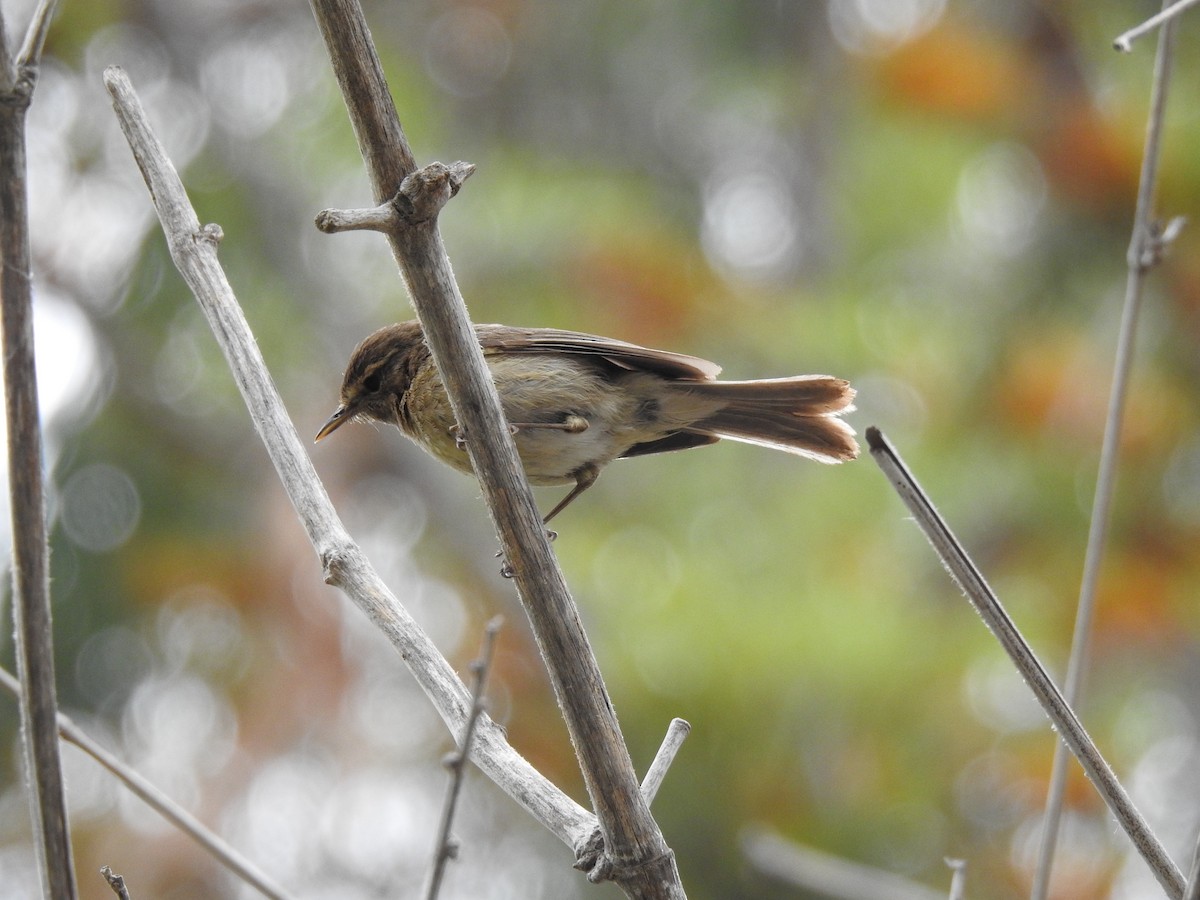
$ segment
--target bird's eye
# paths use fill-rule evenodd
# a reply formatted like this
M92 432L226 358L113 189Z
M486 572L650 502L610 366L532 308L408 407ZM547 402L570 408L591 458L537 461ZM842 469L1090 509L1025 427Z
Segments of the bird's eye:
M364 388L369 392L373 393L378 391L381 387L382 375L380 371L376 369L366 376L363 381Z

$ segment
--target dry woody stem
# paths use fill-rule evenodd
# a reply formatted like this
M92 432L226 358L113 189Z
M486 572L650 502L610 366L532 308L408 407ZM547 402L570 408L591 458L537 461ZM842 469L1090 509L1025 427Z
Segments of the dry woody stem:
M256 343L215 255L219 229L209 225L202 229L177 174L147 122L145 114L124 72L110 67L104 77L122 127L155 202L174 261L199 302L224 353L256 427L301 522L327 570L327 580L335 582L390 640L451 731L457 734L465 724L470 709L470 694L438 649L386 587L339 520L268 373ZM473 760L494 782L572 848L585 841L595 825L595 818L542 776L507 743L501 728L484 715L478 724Z
M425 896L427 900L435 900L440 890L447 861L457 857L458 845L451 835L451 829L465 775L466 767L477 723L484 710L484 695L488 676L494 656L495 642L502 623L502 617L497 616L490 621L485 630L484 642L480 657L471 663L473 677L471 712L455 752L448 754L444 762L451 774L443 809L433 867Z
M64 714L58 713L57 726L61 738L76 746L122 782L130 791L181 831L189 836L234 874L273 900L287 900L288 894L271 879L190 813L160 790L147 779L108 751ZM19 683L7 670L0 667L0 685L18 700L22 692Z
M438 231L435 214L456 188L453 167L418 169L399 122L358 0L313 0L312 6L328 50L378 203L396 202L407 225L385 231L461 428L472 437L467 447L489 509L565 719L604 840L605 865L592 867L591 877L612 877L630 897L684 897L673 857L651 815L640 788L601 675L564 578L551 549Z
M867 428L866 435L872 457L886 475L949 572L1007 653L1110 810L1170 898L1182 896L1183 877L1130 799L1077 717L977 568L898 455L877 428Z
M663 741L642 782L641 789L647 803L652 803L684 741L690 733L691 727L687 721L680 718L673 718Z
M1154 214L1163 127L1174 46L1174 21L1167 21L1160 33L1152 83L1150 109L1131 239L1126 256L1127 270L1126 287L1096 481L1075 622L1064 687L1065 700L1072 706L1079 705L1087 662L1100 573L1108 537L1111 504L1115 491L1119 448L1135 348L1138 322L1147 272L1159 262L1166 247L1183 225L1180 219L1161 225ZM1031 896L1032 900L1048 898L1066 784L1068 756L1060 741L1055 748Z
M26 113L33 93L43 41L54 3L40 2L16 60L9 55L6 29L0 17L0 258L0 325L2 329L14 585L14 624L17 672L24 689L20 703L21 733L34 845L44 895L64 900L77 896L57 734L57 703L54 670L42 453L33 333L32 282L26 185L27 177L25 138Z

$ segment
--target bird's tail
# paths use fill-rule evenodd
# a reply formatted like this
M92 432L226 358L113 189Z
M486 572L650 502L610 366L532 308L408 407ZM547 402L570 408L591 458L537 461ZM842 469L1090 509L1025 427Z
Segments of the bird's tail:
M827 376L812 375L774 379L743 381L717 381L689 384L686 389L707 400L723 401L723 407L694 424L687 430L770 447L828 463L837 463L856 458L859 450L852 428L838 416L853 410L854 390L847 381Z

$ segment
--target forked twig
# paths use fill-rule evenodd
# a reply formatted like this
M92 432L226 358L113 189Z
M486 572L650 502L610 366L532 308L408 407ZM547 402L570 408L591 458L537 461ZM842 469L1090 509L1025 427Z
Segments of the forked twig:
M469 665L473 676L471 709L457 750L447 755L444 763L451 773L443 808L435 857L426 894L427 900L435 900L440 890L446 863L457 856L458 845L451 835L451 828L464 777L477 722L484 709L484 693L494 654L495 641L503 621L501 616L496 616L486 626L483 644L479 657Z
M1139 25L1123 33L1114 39L1113 46L1116 50L1127 53L1132 51L1132 43L1157 27L1168 23L1188 8L1200 2L1200 0L1180 0L1172 4Z
M1171 898L1181 898L1184 885L1183 877L1130 799L1077 717L975 565L902 460L876 427L866 429L866 437L872 456L898 493L949 572L1010 657L1049 717L1062 739L1075 755L1111 812Z

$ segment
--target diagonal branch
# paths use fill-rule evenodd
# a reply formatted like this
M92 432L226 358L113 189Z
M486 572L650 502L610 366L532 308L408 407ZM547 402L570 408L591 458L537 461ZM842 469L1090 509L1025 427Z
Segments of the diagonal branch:
M105 71L105 81L122 127L153 198L173 259L201 306L229 364L252 419L307 534L327 570L327 574L390 640L453 734L461 732L469 714L469 693L448 662L381 580L341 523L285 410L246 321L215 255L219 229L212 225L202 229L175 170L149 125L128 78L115 66ZM485 774L569 846L581 845L595 826L595 819L540 774L507 743L501 727L484 715L478 723L473 759Z
M865 900L879 898L890 900L945 900L945 894L896 874L821 851L792 841L765 826L757 825L743 829L740 839L741 851L752 868L773 879L805 892L805 896L836 898L840 900Z
M674 861L643 796L611 702L564 577L552 551L516 451L433 217L390 229L386 232L460 426L470 435L469 454L556 693L604 839L607 861L591 871L591 878L611 877L632 897L683 897ZM379 203L410 194L417 173L357 0L311 0Z
M288 895L267 876L183 807L174 801L143 776L107 750L64 714L58 713L57 726L62 739L75 745L124 784L132 793L208 851L217 861L272 900L288 900ZM0 686L19 700L22 687L8 671L0 667Z
M1077 717L973 562L896 452L877 428L869 427L866 434L872 457L890 481L953 578L1010 657L1065 743L1077 758L1111 812L1170 897L1180 898L1184 886L1183 877L1134 805Z

